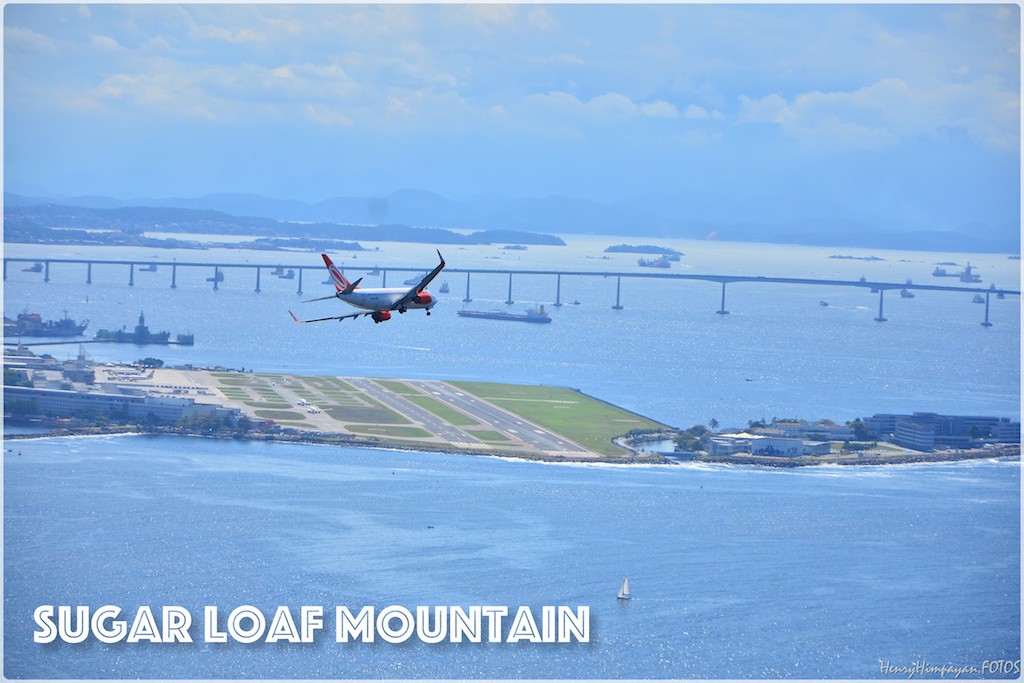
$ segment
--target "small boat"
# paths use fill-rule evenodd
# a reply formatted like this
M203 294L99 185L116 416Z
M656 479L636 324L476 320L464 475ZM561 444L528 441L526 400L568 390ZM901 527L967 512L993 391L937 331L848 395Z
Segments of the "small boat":
M277 275L281 279L294 279L295 275L294 269L290 269L285 273Z
M579 300L574 300L571 305L577 305L575 306L581 305Z
M224 281L224 273L219 271L218 271L215 276L206 278L206 282L215 282L219 283Z
M449 285L448 284L446 280L445 282L443 282L439 290L439 293L449 293L450 291Z
M913 292L908 289L902 289L899 295L903 298L914 298L917 296Z
M33 265L27 268L23 269L23 272L30 272L37 273L43 271L43 264L40 262L35 262Z
M153 272L157 271L157 265L151 263L139 268L140 272Z
M829 305L827 301L822 300L820 301L819 302L819 306L824 307L828 307Z
M379 276L381 273L379 267L375 266L373 269L367 272L367 275L372 276Z
M283 275L284 272L283 267L279 266L272 271L271 270L271 275L279 276Z
M629 582L628 577L626 577L620 588L616 597L620 600L630 600L631 598L629 591Z
M979 294L975 294L973 298L972 299L972 303L981 304L985 303L985 297Z
M997 295L997 298L1000 299L1005 299L1005 294L1003 291L999 291Z

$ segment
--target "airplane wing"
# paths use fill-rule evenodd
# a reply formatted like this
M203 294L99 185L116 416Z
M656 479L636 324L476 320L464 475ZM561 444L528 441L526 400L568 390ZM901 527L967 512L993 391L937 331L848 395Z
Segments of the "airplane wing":
M350 314L340 316L336 316L307 320L301 320L298 318L289 309L289 312L295 322L300 323L309 323L335 320L339 321L348 318L356 318L363 316L372 315L374 311L369 311Z
M399 308L410 302L415 297L442 271L446 264L438 249L437 251L440 261L439 265L424 277L418 284L414 286L400 299L392 305L390 310L394 310Z

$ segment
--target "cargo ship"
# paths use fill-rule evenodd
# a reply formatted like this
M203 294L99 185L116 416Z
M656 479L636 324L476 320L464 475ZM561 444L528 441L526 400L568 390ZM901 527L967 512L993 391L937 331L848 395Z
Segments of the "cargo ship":
M140 313L139 322L132 332L125 330L108 330L102 329L97 332L96 341L141 344L179 345L190 346L194 345L194 334L178 334L172 341L170 332L165 331L154 333L150 332L149 328L145 325L144 314Z
M521 315L503 312L493 311L489 312L481 311L460 310L456 312L462 317L514 321L537 323L550 323L551 319L545 311L543 306L540 306L535 309L527 310L526 315Z
M73 337L81 335L88 324L88 320L77 322L69 318L65 309L64 316L61 320L48 320L44 321L39 313L30 313L26 312L18 315L16 321L4 317L4 336L54 337Z

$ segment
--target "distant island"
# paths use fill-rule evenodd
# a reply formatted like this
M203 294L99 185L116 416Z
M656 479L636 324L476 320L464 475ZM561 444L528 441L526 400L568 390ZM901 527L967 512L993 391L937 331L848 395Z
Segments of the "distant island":
M625 253L654 254L675 255L680 256L685 255L684 253L669 247L664 247L644 244L638 245L620 244L607 247L604 253Z
M31 218L11 211L27 208L38 214L38 207L77 207L77 213L95 209L125 211L185 209L207 213L204 220L215 223L227 216L262 216L251 220L275 226L275 221L300 225L331 225L364 226L399 225L450 230L497 229L526 233L612 235L786 244L841 248L894 249L1014 254L1020 254L1019 216L992 223L970 222L945 230L872 224L871 219L854 217L855 212L834 206L821 214L814 210L759 197L727 196L691 191L646 194L638 197L604 201L560 196L531 197L475 196L457 201L425 190L405 189L377 197L337 196L318 201L276 198L253 194L221 193L187 198L177 197L121 199L98 195L65 197L4 192L6 223ZM54 222L47 220L36 225L88 228L80 222ZM336 234L352 241L376 239L362 234ZM271 235L246 226L236 234ZM508 244L530 244L525 238L505 239ZM194 232L218 232L222 230L190 230ZM444 243L460 243L457 236Z
M512 230L481 230L466 235L442 228L416 227L399 224L359 225L325 222L301 223L262 218L233 216L219 211L160 207L91 208L47 204L6 206L4 211L5 243L60 244L202 249L222 245L174 238L147 237L146 232L194 233L257 236L257 240L230 245L239 248L279 250L301 248L318 249L324 240L354 240L466 245L514 243L518 244L564 246L566 242L553 235ZM347 251L360 251L364 248L353 241L339 249Z
M827 258L834 259L856 260L865 261L885 261L886 259L875 256L864 256L842 255L832 255Z

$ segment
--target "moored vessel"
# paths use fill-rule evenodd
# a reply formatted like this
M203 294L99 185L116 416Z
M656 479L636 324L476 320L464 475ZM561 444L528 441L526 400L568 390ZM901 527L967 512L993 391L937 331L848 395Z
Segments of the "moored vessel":
M542 305L534 309L527 310L526 315L521 315L497 311L472 311L463 309L456 312L460 317L486 319L514 321L537 323L550 323L551 319Z

